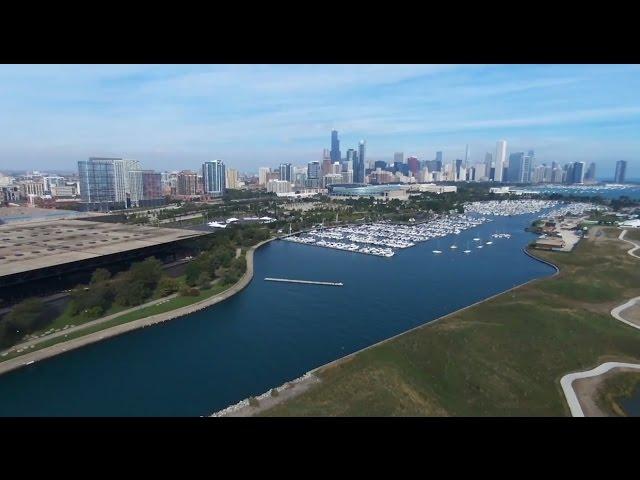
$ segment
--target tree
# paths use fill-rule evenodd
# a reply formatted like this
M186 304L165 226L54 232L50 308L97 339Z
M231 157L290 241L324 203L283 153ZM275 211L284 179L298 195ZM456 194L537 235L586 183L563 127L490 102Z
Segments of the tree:
M158 287L157 287L159 295L162 297L170 295L178 291L180 286L178 281L171 277L167 276L163 276L158 283Z
M279 395L279 393L277 389L273 388L270 393L271 396L274 397L278 397Z
M209 288L210 286L211 280L211 276L206 272L202 272L198 278L197 284L199 288L204 289Z
M90 284L94 284L104 282L110 279L111 278L111 274L107 269L103 268L97 268L93 273L91 277Z
M6 326L7 330L15 334L18 338L35 330L44 323L45 315L45 306L41 299L35 298L29 298L19 303L8 313L4 317L2 321Z
M250 406L254 407L255 408L259 407L260 404L258 399L256 397L252 396L248 398L248 401Z
M120 281L116 287L115 302L122 306L134 306L142 304L151 294L151 291L142 281L139 280L135 281Z

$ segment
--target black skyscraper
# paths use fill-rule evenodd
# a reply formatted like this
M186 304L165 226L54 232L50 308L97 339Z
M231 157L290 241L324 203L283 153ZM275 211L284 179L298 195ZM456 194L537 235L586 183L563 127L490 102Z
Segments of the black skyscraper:
M339 144L338 133L336 130L332 130L331 135L331 147L330 156L332 163L339 162L341 161L341 156Z

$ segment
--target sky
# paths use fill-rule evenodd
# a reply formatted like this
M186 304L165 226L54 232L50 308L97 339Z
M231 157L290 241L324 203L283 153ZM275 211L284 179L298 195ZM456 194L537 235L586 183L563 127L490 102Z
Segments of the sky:
M197 169L204 160L223 159L228 167L248 172L287 161L299 166L322 158L323 148L330 148L330 130L339 130L342 154L365 138L369 159L392 161L394 151L428 160L435 158L435 151L443 151L445 162L464 157L466 143L470 146L472 162L481 161L487 151L495 153L496 140L506 139L508 152L535 150L537 162L595 161L599 178L612 177L616 160L628 160L627 177L640 177L640 65L0 65L0 170L76 170L78 161L97 156L139 159L144 167L159 170Z

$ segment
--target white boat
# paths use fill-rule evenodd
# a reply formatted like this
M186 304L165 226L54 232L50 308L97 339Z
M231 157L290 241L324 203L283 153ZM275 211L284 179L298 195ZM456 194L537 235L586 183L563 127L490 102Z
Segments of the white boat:
M478 249L483 248L483 247L484 246L481 245L477 246Z
M490 241L487 241L486 244L488 245L490 245L494 242Z
M459 248L455 245L453 245L449 248L454 249L456 249Z
M480 238L473 238L473 241L480 241Z
M463 253L467 254L471 252L471 250L464 250Z
M441 254L443 252L439 250L433 250L433 253L437 254Z

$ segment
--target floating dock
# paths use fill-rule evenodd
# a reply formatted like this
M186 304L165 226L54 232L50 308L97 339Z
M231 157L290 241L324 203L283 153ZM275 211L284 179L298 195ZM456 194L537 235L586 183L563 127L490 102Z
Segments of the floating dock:
M343 282L330 282L314 281L300 280L280 278L273 278L267 277L263 280L267 281L286 282L290 283L311 284L317 285L336 286L343 286Z

